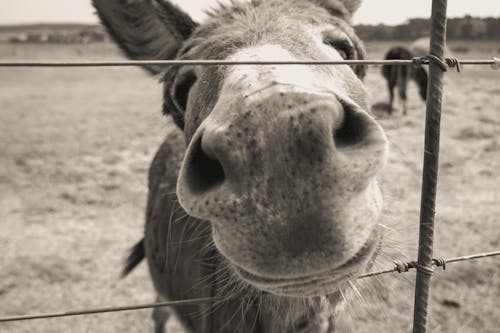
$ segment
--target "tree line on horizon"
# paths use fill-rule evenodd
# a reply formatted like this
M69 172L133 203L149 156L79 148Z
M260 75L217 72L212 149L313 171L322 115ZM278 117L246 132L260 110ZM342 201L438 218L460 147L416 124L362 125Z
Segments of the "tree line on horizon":
M370 25L364 24L356 25L355 29L361 39L369 41L376 40L412 40L430 35L430 29L431 23L429 18L413 18L404 23L393 26L384 24ZM495 17L479 18L470 16L466 16L461 18L449 18L447 25L447 38L451 40L468 39L494 40L500 42L500 17L496 18Z
M0 26L0 42L23 43L63 43L70 42L77 43L81 40L91 42L103 42L109 40L104 28L99 24L29 24L23 25ZM429 36L431 23L429 18L412 18L403 24L395 25L378 24L374 25L364 24L356 25L355 29L362 40L368 41L391 40L414 40L421 37ZM500 18L491 17L483 18L466 16L459 18L449 18L447 26L447 39L452 40L477 40L500 41Z

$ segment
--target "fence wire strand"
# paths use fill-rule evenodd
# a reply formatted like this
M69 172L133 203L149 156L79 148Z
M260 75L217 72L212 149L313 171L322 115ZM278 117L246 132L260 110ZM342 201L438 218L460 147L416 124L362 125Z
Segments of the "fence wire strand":
M417 57L407 60L341 60L337 61L327 60L301 60L283 61L279 60L259 61L241 61L219 60L136 60L102 61L0 61L0 67L119 67L142 66L160 65L169 66L193 65L208 66L231 65L394 65L409 66L428 65L430 61L427 55L422 57ZM500 65L500 59L495 57L491 59L473 60L458 60L461 65L489 65L496 70ZM451 63L457 58L445 58L445 63Z
M78 310L67 311L55 313L20 315L4 317L0 317L0 323L27 321L32 320L79 316L107 313L120 312L139 310L162 307L166 307L184 305L196 305L217 302L222 302L229 299L226 297L213 297L207 298L190 299L174 301L161 302L146 304L102 308ZM444 258L433 259L432 264L435 266L444 268L447 263L459 262L490 257L500 256L500 251L496 251L458 257ZM396 262L393 268L365 274L358 277L357 279L362 279L396 272L401 273L409 272L412 269L416 268L416 261L404 263Z

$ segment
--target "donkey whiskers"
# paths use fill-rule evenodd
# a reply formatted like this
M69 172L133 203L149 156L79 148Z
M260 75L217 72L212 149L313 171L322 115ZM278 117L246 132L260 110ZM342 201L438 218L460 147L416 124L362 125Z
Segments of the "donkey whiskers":
M365 301L364 297L363 296L360 292L356 285L351 281L349 279L348 283L357 296L359 296L360 299L364 301Z

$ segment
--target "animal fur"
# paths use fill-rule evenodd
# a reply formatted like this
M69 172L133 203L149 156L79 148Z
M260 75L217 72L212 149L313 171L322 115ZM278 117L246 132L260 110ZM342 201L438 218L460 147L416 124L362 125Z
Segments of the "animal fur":
M149 187L144 238L133 248L124 270L125 276L145 257L160 301L210 297L218 299L208 304L178 306L171 310L154 309L155 331L161 333L170 313L174 313L191 333L262 332L333 332L335 318L355 274L370 267L379 249L381 232L375 225L382 205L375 176L384 164L387 153L387 141L381 128L368 113L367 95L361 81L365 72L364 66L343 66L293 69L301 71L283 79L278 68L257 69L243 66L237 70L229 66L210 67L146 66L149 73L162 74L164 87L164 113L172 117L177 127L169 131L154 158L149 171ZM271 50L296 59L340 59L342 54L350 59L364 59L364 47L349 24L350 18L360 4L361 0L275 0L244 2L234 1L211 12L207 21L199 26L178 8L163 0L92 0L107 30L128 57L135 59L239 59L251 55L258 57L263 50ZM281 85L297 87L278 107L272 107L281 95L273 94L269 105L252 114L243 108L246 96L242 95L251 84L264 84L274 76L291 82ZM215 155L221 152L236 152L249 160L237 167L223 167ZM241 181L239 188L251 182L252 187L223 196L209 196L224 181ZM210 133L214 143L230 119L239 131L226 131L227 141L210 152ZM265 270L269 280L245 276L242 266ZM297 112L296 116L278 121L276 112L282 109ZM325 271L325 266L342 275L338 283ZM303 281L290 286L279 287L281 280ZM346 164L334 169L330 164L338 161ZM306 84L318 91L299 90ZM325 154L331 154L343 154L341 160ZM319 216L315 204L326 211ZM285 297L289 289L299 295ZM235 74L238 70L247 71L240 78ZM195 197L201 193L208 195L205 200ZM260 80L250 81L254 74L260 76ZM348 270L357 263L357 272ZM288 130L288 123L297 133ZM253 95L260 96L258 88Z

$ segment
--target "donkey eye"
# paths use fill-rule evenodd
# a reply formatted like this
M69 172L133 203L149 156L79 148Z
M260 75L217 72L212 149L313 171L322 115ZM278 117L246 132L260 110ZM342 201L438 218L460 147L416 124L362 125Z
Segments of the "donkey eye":
M348 52L346 50L342 49L336 48L337 51L344 60L348 60L349 59Z
M179 109L183 111L186 109L190 90L195 82L196 82L197 78L193 71L189 71L181 74L175 79L172 94L173 99Z
M330 46L335 49L344 60L350 60L354 59L354 54L353 47L348 40L340 40L334 39L329 36L324 36L323 41L325 44Z

